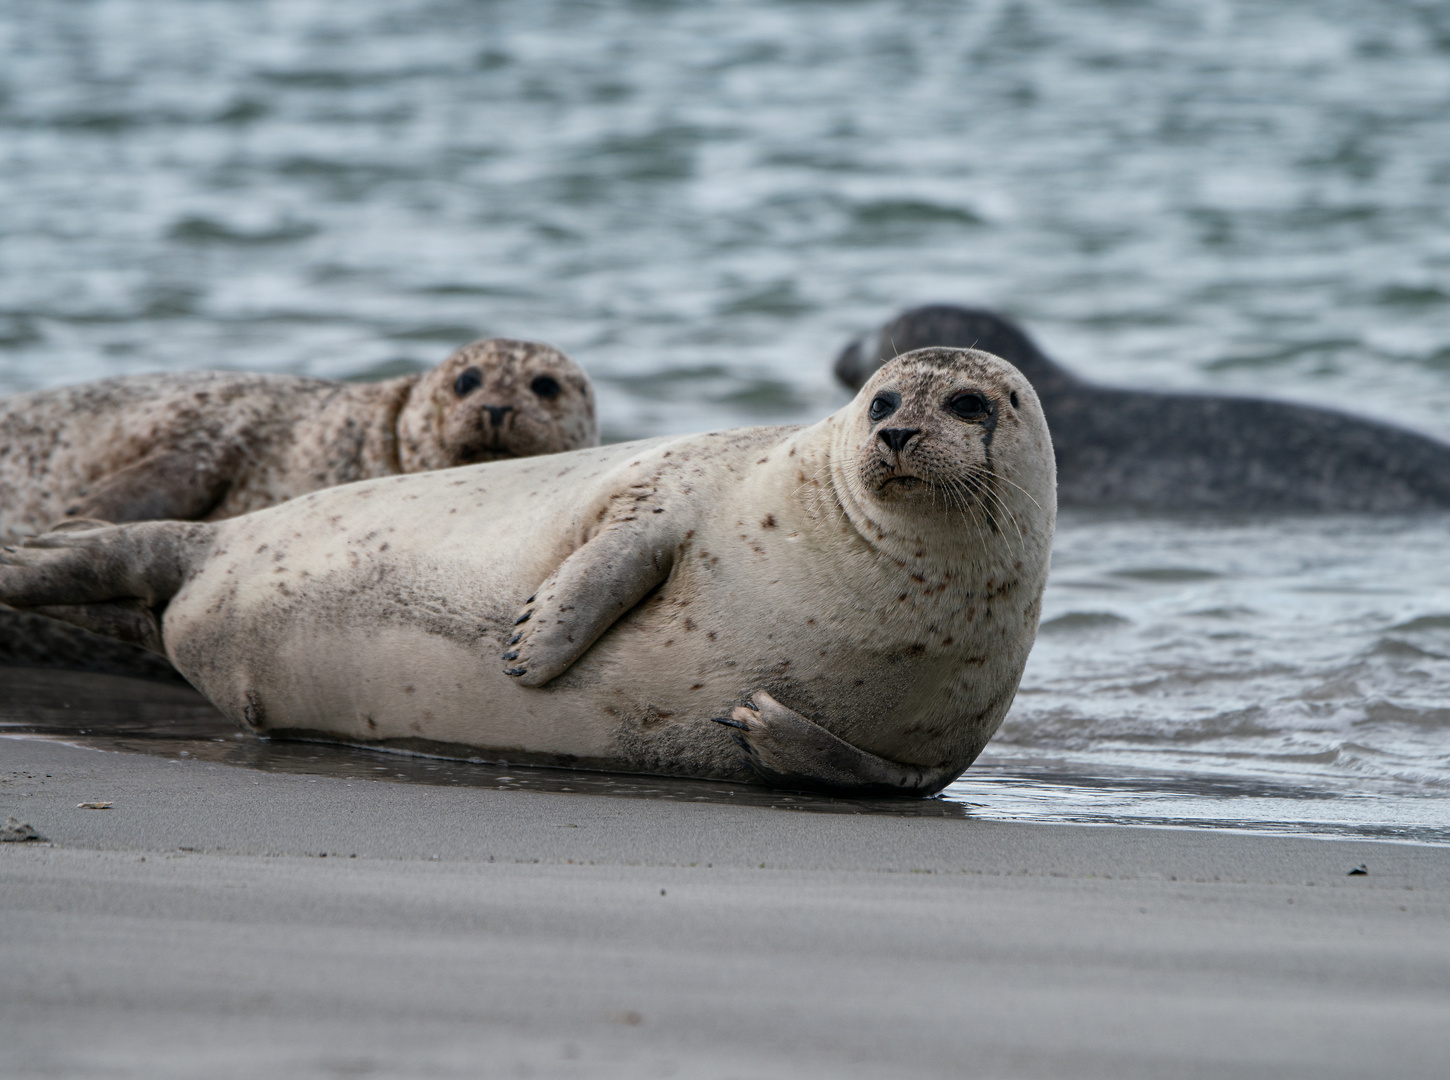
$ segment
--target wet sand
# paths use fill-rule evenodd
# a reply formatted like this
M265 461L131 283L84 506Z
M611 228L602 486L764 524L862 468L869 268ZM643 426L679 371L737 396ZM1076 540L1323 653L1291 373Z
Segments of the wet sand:
M0 844L0 1073L8 1077L654 1076L1317 1077L1443 1075L1450 1017L1450 848L1181 830L1054 826L528 790L393 783L112 751L32 738L0 739L0 813L30 822L49 841Z

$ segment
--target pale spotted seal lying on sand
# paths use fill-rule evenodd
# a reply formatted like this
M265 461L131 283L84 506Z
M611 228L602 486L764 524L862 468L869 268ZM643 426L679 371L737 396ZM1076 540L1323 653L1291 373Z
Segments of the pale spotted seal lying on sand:
M160 519L215 520L263 508L308 492L357 480L596 446L599 442L592 387L585 373L568 357L547 345L491 338L462 347L431 372L374 383L351 384L292 376L219 373L182 373L123 377L0 399L0 540L41 532L68 516L119 522Z
M895 353L931 346L977 347L1007 358L1034 384L1051 427L1058 465L1059 499L1063 505L1179 510L1222 510L1314 512L1407 512L1450 509L1450 445L1390 425L1314 407L1260 399L1214 395L1133 391L1097 385L1076 377L1046 357L1018 327L989 311L937 304L911 310L846 347L835 362L837 378L855 390Z
M464 744L505 760L737 779L860 793L925 794L942 788L973 761L1008 711L1036 632L1055 515L1052 443L1032 386L1010 365L981 351L926 349L885 365L850 405L812 427L747 429L621 444L555 456L368 482L311 494L259 513L211 524L151 523L48 534L0 555L0 600L19 606L130 603L159 614L166 655L227 715L258 730L320 732L342 740Z

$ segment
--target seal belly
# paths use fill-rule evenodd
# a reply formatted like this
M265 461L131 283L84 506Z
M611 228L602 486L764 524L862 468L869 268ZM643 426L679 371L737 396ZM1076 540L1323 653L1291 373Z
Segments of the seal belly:
M169 656L186 677L232 718L255 729L324 732L341 738L373 741L419 739L505 752L522 747L545 757L596 759L609 753L609 735L576 693L526 690L504 676L497 661L518 604L581 542L590 499L559 482L561 472L608 492L610 471L639 446L583 451L568 462L536 458L349 485L219 524L218 542L204 570L185 585L167 608L164 625Z

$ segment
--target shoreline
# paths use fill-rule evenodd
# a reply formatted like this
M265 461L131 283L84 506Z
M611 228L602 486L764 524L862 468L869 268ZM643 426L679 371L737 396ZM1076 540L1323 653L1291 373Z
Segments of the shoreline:
M1202 829L1246 834L1450 846L1450 819L1432 808L1443 804L1426 795L1358 790L1354 798L1310 778L1298 786L1272 778L1143 771L1090 762L1040 761L988 753L941 795L928 799L843 799L715 780L607 772L578 767L528 765L485 760L465 746L453 754L402 747L294 737L257 737L238 730L190 687L100 673L0 666L0 738L32 738L154 757L203 760L267 772L370 779L434 786L592 794L666 801L764 807L816 813L1145 828ZM1318 811L1314 817L1295 816L1305 806Z

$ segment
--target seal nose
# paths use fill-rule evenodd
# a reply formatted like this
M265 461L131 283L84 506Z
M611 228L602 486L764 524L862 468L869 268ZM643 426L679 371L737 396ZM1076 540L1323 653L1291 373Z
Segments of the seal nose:
M511 405L484 405L483 408L489 413L492 423L495 428L501 426L505 414L513 408Z
M894 452L900 453L911 439L920 433L920 429L883 429L878 434L880 439Z

